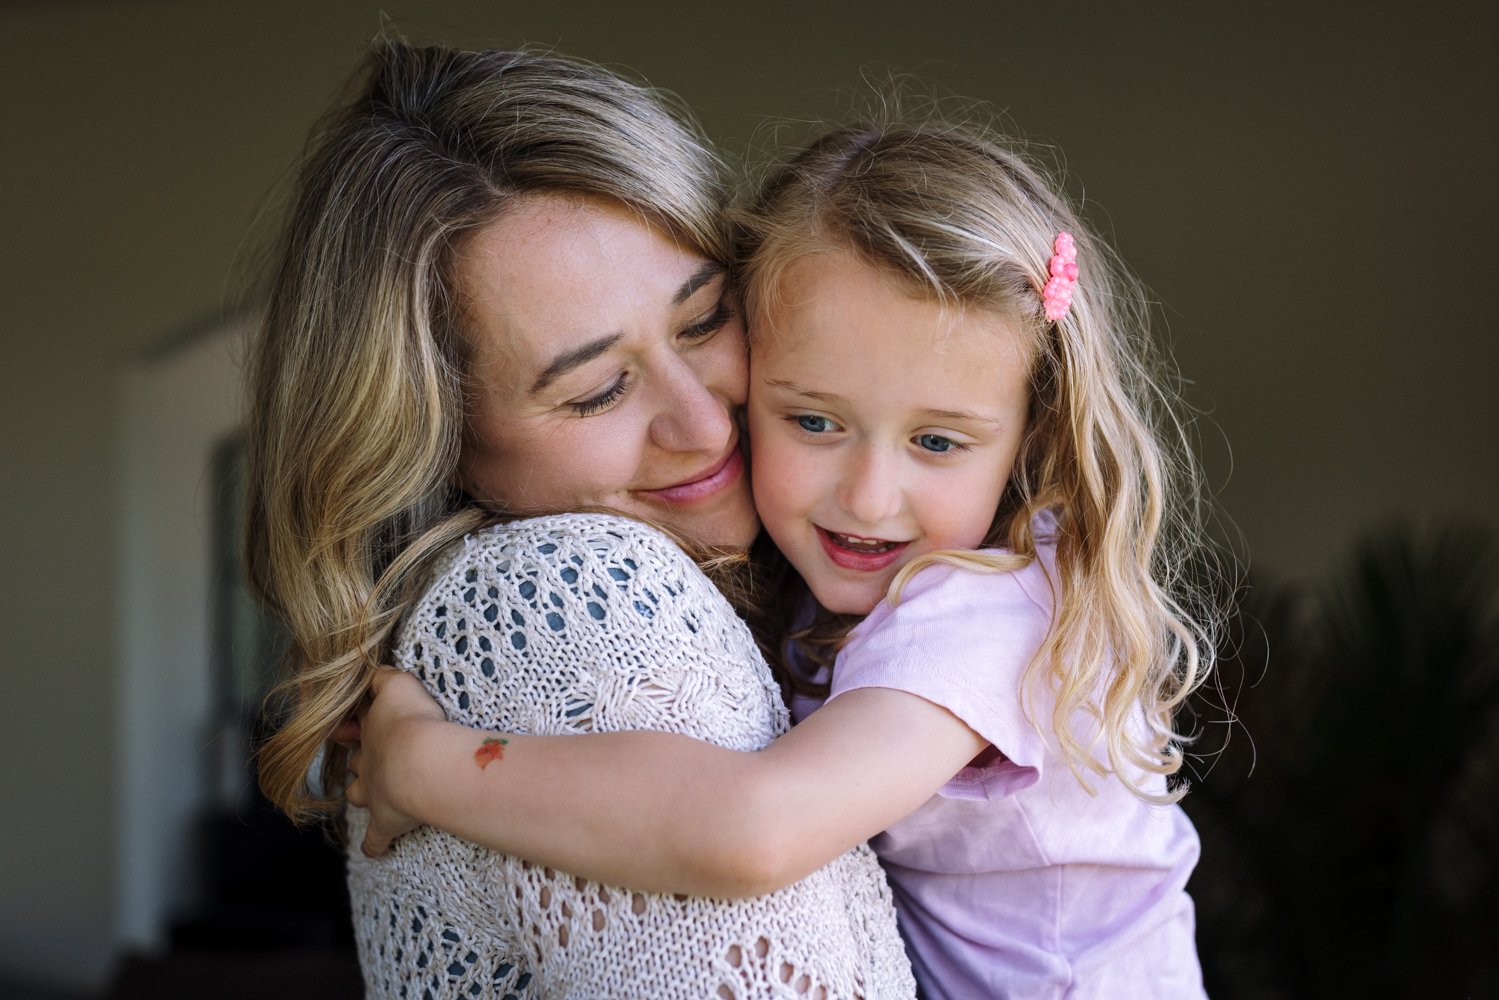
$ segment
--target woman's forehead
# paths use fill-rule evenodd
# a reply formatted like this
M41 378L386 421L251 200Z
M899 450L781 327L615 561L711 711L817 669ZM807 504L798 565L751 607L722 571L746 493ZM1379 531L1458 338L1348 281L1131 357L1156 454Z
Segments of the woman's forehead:
M642 327L665 322L696 290L722 272L721 267L682 247L678 242L625 207L605 201L571 195L529 195L467 239L455 255L455 291L461 304L465 337L480 362L486 355L525 368L544 366L559 353L580 348L600 338L627 334Z

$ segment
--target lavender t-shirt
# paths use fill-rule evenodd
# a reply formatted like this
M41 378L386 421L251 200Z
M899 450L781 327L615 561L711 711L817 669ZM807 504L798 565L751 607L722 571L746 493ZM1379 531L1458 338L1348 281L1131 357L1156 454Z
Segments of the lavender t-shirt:
M1196 833L1179 806L1149 806L1114 778L1089 778L1097 794L1090 795L1023 716L1020 699L1021 676L1046 633L1052 612L1055 547L1043 544L1037 561L1022 571L986 575L938 564L916 574L895 608L883 603L856 628L835 662L830 698L858 688L877 687L907 691L950 710L993 746L958 774L929 801L871 842L886 867L917 978L928 1000L982 997L1041 998L1203 997L1194 939L1194 912L1184 886L1200 852ZM813 699L798 698L791 707L798 721L818 706ZM1037 719L1050 718L1047 705L1037 705ZM1151 790L1164 790L1158 776Z

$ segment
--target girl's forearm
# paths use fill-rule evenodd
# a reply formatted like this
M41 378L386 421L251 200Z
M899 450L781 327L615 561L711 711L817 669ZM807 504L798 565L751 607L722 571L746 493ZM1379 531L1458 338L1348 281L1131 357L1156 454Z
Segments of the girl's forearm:
M391 763L401 769L391 787L401 790L395 805L425 823L484 846L591 879L646 891L734 897L770 892L806 873L784 870L796 858L783 855L777 844L777 806L758 791L766 783L753 755L727 750L681 735L652 732L601 733L556 737L491 734L454 723L423 720L410 724ZM827 858L808 863L807 872Z
M599 733L548 737L492 734L447 722L423 719L410 722L388 755L397 772L395 806L430 825L487 847L595 880L647 891L733 897L770 892L808 874L913 810L985 744L945 710L903 693L869 689L838 699L760 752L731 751L682 735L654 732Z

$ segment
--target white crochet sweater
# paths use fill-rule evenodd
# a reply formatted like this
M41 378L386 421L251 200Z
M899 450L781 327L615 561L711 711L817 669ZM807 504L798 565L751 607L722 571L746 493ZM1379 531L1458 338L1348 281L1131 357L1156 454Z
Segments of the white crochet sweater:
M912 998L915 988L896 928L890 893L872 852L863 845L788 888L754 899L724 900L632 892L547 870L425 827L401 838L387 856L369 861L354 846L347 859L359 953L369 997L415 1000L450 998L689 998L693 1000L756 998ZM439 563L435 581L409 613L394 650L396 664L417 674L454 721L496 731L545 734L638 729L673 731L739 750L761 749L789 726L779 693L745 625L699 569L666 537L632 520L598 515L563 515L510 523L475 534ZM368 814L350 809L350 845L359 845Z

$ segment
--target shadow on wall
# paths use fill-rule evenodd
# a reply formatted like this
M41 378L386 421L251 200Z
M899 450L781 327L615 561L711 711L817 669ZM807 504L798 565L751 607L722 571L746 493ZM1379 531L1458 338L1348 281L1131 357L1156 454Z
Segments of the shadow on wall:
M1499 542L1483 528L1395 526L1367 537L1338 576L1309 592L1260 585L1247 590L1224 649L1219 685L1200 694L1199 724L1211 727L1229 704L1240 723L1217 759L1197 762L1203 775L1183 803L1202 836L1203 858L1190 887L1198 908L1199 944L1209 993L1220 1000L1272 997L1499 997L1499 762Z

